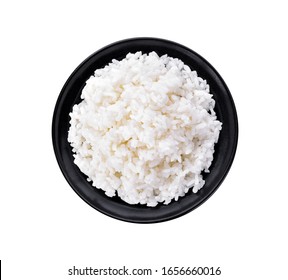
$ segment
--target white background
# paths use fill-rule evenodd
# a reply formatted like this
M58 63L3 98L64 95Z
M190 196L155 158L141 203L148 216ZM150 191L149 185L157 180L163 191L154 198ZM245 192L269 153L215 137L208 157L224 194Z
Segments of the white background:
M1 1L0 8L1 47L0 58L1 96L1 150L0 154L1 172L0 205L0 258L2 262L2 276L4 280L27 279L120 279L125 277L73 277L67 275L67 270L74 265L78 267L148 267L161 270L161 266L221 266L222 276L200 277L198 279L288 279L287 260L288 243L287 216L288 211L286 170L287 166L287 72L288 54L287 33L288 19L285 1L138 1L20 1ZM59 93L66 79L82 60L98 49L117 40L140 36L158 37L173 40L189 47L203 56L218 70L230 89L237 107L240 129L238 150L230 172L217 192L198 209L180 218L165 223L144 225L121 222L97 212L80 199L69 186L62 175L55 159L51 138L51 126L53 110ZM189 279L192 277L162 277L155 275L144 279Z

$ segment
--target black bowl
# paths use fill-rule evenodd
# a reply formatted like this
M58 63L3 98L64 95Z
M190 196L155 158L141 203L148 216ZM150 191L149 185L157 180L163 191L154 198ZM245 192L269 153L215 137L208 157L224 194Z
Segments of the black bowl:
M63 174L68 182L77 194L92 207L101 212L114 218L125 221L139 223L152 223L166 221L183 215L193 210L209 198L218 188L229 171L235 155L238 137L238 125L236 109L231 95L224 81L214 68L202 57L187 47L171 41L155 38L134 38L117 42L107 46L94 53L82 62L71 75L63 87L56 104L53 117L52 130L52 136L54 149L57 160ZM128 52L132 52L142 51L144 53L155 51L159 55L169 54L168 56L180 59L193 70L197 71L198 75L206 80L210 86L210 90L216 102L215 110L218 118L223 124L222 130L220 134L219 140L215 147L214 159L210 169L210 173L204 173L203 175L206 182L203 188L195 195L191 190L183 197L167 205L159 204L155 207L149 207L141 205L129 205L117 197L110 198L105 195L103 191L95 188L86 180L86 177L73 162L73 155L70 145L67 140L69 124L69 114L72 110L73 105L81 102L80 95L87 79L93 74L96 69L101 68L108 64L113 59L122 60Z

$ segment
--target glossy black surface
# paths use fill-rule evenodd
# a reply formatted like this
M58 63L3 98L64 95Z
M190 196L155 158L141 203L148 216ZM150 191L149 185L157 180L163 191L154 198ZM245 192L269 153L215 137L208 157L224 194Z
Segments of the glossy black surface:
M142 223L149 223L166 221L181 216L193 210L209 198L221 184L228 172L233 161L236 150L238 137L238 124L236 111L232 97L224 81L214 68L202 57L188 48L177 43L161 39L153 38L136 38L125 40L112 44L101 49L90 56L83 62L78 67L71 75L63 87L56 104L53 117L52 130L52 136L54 149L57 160L63 174L70 185L79 196L90 205L99 211L107 215L124 221ZM206 182L204 187L195 195L191 191L176 202L174 201L167 205L160 205L152 208L145 206L127 204L117 197L111 198L107 197L102 190L98 190L91 185L73 162L73 157L70 145L67 141L68 130L69 126L69 114L72 110L73 105L81 102L80 95L87 79L94 73L95 69L103 67L113 59L122 60L128 52L136 52L141 51L144 53L155 51L160 55L167 54L172 57L180 59L193 70L196 70L199 76L207 80L216 103L215 110L218 118L223 124L219 140L215 147L214 159L210 169L210 173L204 174Z

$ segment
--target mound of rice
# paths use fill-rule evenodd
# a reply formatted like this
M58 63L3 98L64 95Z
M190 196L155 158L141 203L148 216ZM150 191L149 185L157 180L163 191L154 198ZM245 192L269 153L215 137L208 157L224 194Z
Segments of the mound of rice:
M83 101L79 104L74 106L70 114L71 118L68 139L73 149L75 163L88 178L96 188L104 190L106 195L110 197L117 195L128 204L147 204L147 206L155 206L160 202L167 204L185 195L191 187L195 194L205 183L200 172L209 172L209 168L213 159L214 145L218 140L222 124L218 120L213 109L215 104L209 91L209 85L185 64L181 60L164 55L160 57L154 52L147 54L137 53L133 54L129 53L122 61L114 60L108 65L101 69L96 70L94 75L88 79L81 95Z

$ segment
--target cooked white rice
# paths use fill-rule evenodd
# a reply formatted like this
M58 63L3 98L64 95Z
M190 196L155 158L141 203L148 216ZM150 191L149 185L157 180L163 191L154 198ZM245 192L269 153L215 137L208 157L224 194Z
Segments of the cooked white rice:
M106 195L110 197L117 195L128 204L147 204L147 206L155 206L160 202L167 204L185 195L191 187L195 194L205 183L200 172L209 172L209 168L213 159L214 145L218 140L222 124L218 120L213 109L215 104L209 91L209 85L185 64L181 60L164 55L160 57L154 52L147 54L137 53L133 54L129 53L122 61L114 60L108 65L101 69L97 69L94 75L88 79L81 95L83 101L79 104L74 106L70 115L71 119L68 140L73 148L75 163L88 178L96 188L104 190Z

